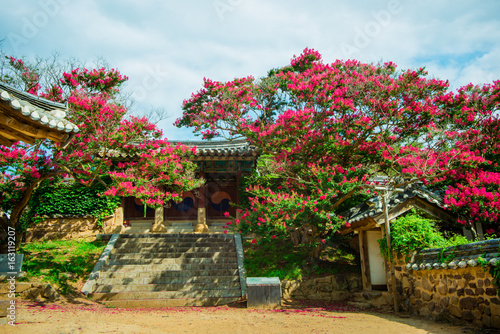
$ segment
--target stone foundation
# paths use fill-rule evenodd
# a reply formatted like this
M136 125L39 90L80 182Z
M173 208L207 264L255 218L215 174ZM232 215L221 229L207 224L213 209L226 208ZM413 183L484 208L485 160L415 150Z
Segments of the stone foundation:
M61 297L49 283L40 283L20 282L16 282L15 285L16 285L15 292L16 296L22 299L26 299L36 301L50 301L52 302L57 300ZM10 283L0 283L0 300L9 300L8 296L10 287Z
M287 300L291 299L337 301L343 301L348 299L353 291L357 291L362 289L362 280L360 274L340 274L318 278L314 278L303 281L289 280L281 280L282 293L282 297Z
M120 233L124 230L123 223L123 208L116 208L114 215L104 218L104 219L101 227L97 222L95 218L91 216L87 217L58 217L48 218L26 231L25 238L25 242L61 239L71 239L95 236L102 233L109 234L116 233Z
M456 323L466 323L481 327L487 327L500 328L500 299L497 294L498 287L493 284L493 278L477 262L477 257L482 257L488 260L494 259L498 252L499 240L490 240L488 241L459 246L442 251L434 249L425 250L417 254L413 262L406 265L400 259L395 266L397 289L399 293L400 309L429 319L446 320ZM446 261L437 261L440 259L446 259Z
M15 282L15 293L16 299L25 299L40 302L53 302L59 299L61 297L50 284L46 283ZM9 308L11 305L12 298L8 295L12 292L10 283L0 283L0 325L5 325L8 321L13 321L7 317L9 314Z
M456 322L460 320L470 322L474 325L480 326L500 328L500 300L497 295L497 290L489 273L485 273L481 267L452 270L439 270L417 271L408 276L408 282L402 286L402 305L409 311L431 319L444 319Z

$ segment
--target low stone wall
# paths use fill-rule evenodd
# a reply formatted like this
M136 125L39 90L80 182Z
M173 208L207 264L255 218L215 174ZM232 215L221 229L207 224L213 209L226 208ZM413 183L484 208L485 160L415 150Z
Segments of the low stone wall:
M337 301L342 301L346 300L350 297L352 292L357 291L362 289L362 279L360 274L340 274L318 278L314 278L302 281L290 280L281 280L282 292L282 297L287 300L291 299Z
M27 229L25 236L25 242L61 239L73 239L94 236L102 233L109 234L122 232L124 230L123 223L123 208L118 208L113 215L105 218L101 227L93 216L82 217L55 217L47 218L33 227Z
M497 294L497 288L493 283L493 277L478 264L477 258L481 257L492 263L497 261L500 240L496 239L449 248L444 250L438 249L429 249L418 253L410 263L406 264L400 262L395 266L397 279L396 283L402 309L421 316L432 319L443 319L457 323L466 322L476 326L500 328L500 300Z
M55 301L61 297L49 283L41 283L19 282L15 282L15 292L16 296L21 298L36 301ZM0 283L0 300L9 300L8 295L10 291L10 283Z
M45 302L53 302L59 299L61 297L50 284L46 283L15 282L15 294L16 298L26 299L34 301ZM11 317L13 311L8 309L12 306L13 299L8 295L12 293L11 287L11 283L0 283L0 325L4 325L13 320Z

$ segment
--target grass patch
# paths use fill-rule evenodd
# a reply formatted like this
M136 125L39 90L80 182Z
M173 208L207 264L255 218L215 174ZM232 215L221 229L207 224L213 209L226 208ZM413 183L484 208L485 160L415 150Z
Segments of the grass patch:
M51 283L62 294L72 294L77 292L82 284L88 277L99 257L106 245L106 242L94 240L53 240L55 241L35 242L21 245L19 252L24 254L23 265L22 269L26 272L25 276L18 280L34 282L38 281Z
M314 277L318 277L341 273L360 272L359 257L355 251L344 245L335 243L327 244L319 259L314 260L310 258L310 249L305 247L294 247L292 243L288 240L275 240L271 241L262 241L259 245L244 241L244 248L245 257L244 262L247 277L278 277L281 279L300 280Z

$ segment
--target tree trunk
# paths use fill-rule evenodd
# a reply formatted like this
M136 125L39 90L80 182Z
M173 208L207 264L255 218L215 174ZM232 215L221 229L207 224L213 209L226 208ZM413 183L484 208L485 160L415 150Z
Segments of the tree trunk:
M15 205L12 210L9 219L4 213L0 218L0 225L2 229L0 232L0 241L1 239L0 252L1 254L7 253L8 245L7 238L9 230L12 231L13 228L15 232L15 239L16 251L20 244L21 239L23 235L20 224L20 219L23 212L27 206L35 190L42 181L46 179L54 177L62 173L62 171L47 174L29 184L23 195L22 199L17 203Z
M314 242L319 244L314 247L311 254L311 258L315 259L319 258L323 249L323 245L317 234L317 228L308 224L303 225L303 226L296 228L290 232L290 237L292 242L295 246L300 245L306 245Z

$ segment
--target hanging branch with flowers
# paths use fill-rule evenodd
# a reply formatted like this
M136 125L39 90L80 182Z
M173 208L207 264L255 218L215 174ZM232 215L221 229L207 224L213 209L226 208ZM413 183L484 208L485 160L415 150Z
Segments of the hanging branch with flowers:
M19 142L10 147L0 146L0 192L1 210L0 225L5 232L10 226L20 232L20 218L36 188L44 180L60 176L70 176L73 180L89 187L95 182L100 182L109 188L104 194L111 196L134 196L150 207L156 208L165 205L171 200L178 201L182 192L198 187L202 182L194 177L195 165L188 160L196 150L179 145L172 146L163 136L162 132L145 118L127 117L127 110L114 100L122 83L129 79L114 69L110 70L102 68L93 70L83 69L73 69L39 95L57 101L65 100L68 104L68 119L81 129L67 147L48 141L37 141L33 146ZM13 69L10 78L14 78L17 72L20 76L30 93L37 94L41 88L38 84L38 75L20 60L10 59ZM101 181L102 176L111 176L111 186ZM63 92L70 92L64 97Z

